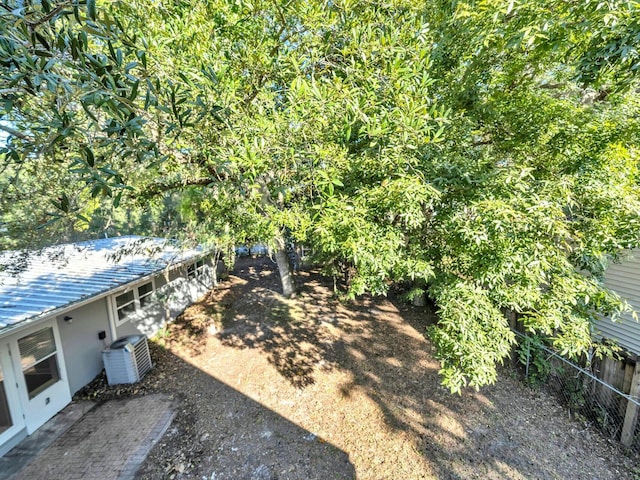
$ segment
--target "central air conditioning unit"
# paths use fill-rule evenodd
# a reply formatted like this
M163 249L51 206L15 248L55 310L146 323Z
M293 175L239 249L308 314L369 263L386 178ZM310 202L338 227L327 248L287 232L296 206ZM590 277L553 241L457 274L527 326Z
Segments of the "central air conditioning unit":
M109 385L135 383L141 380L146 373L151 369L152 365L146 336L142 335L133 335L119 338L110 345L111 346L102 352L105 369Z

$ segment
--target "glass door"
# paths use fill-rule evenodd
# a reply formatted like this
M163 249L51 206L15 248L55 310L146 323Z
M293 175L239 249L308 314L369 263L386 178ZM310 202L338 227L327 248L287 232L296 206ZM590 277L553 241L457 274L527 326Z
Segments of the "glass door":
M10 344L13 351L12 355L16 371L16 381L20 395L27 433L31 434L68 404L71 400L68 383L66 377L63 356L59 348L60 342L55 321L51 321L26 330Z
M6 453L15 443L14 441L21 431L26 435L24 418L20 403L14 366L10 352L9 343L5 340L0 340L0 455Z
M0 366L0 434L4 433L7 430L13 425L13 423L9 407L6 390L4 377L1 364Z

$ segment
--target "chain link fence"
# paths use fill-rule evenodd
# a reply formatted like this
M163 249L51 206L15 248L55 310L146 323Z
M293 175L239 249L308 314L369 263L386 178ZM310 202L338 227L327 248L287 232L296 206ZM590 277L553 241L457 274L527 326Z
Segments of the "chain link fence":
M640 398L630 396L602 380L592 372L593 365L584 368L566 359L541 343L537 339L515 332L519 341L516 353L520 364L524 369L525 380L531 385L543 388L559 400L569 411L571 417L578 421L589 424L601 431L603 435L620 442L635 452L640 454L640 422L638 418L640 411Z

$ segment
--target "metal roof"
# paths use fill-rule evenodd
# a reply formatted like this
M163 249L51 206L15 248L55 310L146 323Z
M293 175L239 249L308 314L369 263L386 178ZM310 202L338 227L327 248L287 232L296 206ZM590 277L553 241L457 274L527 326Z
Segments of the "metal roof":
M48 247L37 251L14 251L0 252L0 266L5 267L0 273L0 335L24 322L50 316L60 311L150 275L160 272L170 265L178 265L200 257L206 252L202 247L184 250L166 239L134 236L123 236Z

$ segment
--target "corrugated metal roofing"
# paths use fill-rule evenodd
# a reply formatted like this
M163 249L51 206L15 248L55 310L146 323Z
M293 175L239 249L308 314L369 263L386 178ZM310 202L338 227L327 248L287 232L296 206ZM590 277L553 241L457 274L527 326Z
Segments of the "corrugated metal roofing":
M606 270L604 284L627 301L635 311L640 313L640 251L635 250L630 257L625 260L620 264L613 264ZM629 352L640 355L640 324L629 314L625 314L619 321L613 322L606 317L595 322L596 336L614 340Z
M0 264L6 268L0 272L0 334L22 322L44 316L99 295L147 276L161 271L169 265L184 263L200 256L205 252L202 248L182 250L165 239L126 236L55 246L32 252L18 251L0 253Z

